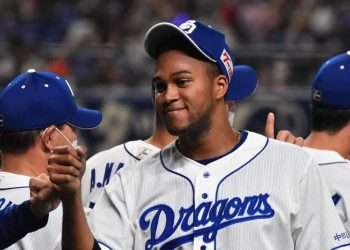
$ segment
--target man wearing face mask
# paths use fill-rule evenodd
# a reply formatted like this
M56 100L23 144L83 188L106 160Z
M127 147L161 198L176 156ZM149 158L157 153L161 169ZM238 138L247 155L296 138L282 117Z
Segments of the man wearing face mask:
M77 106L73 92L68 82L63 78L51 72L37 72L33 69L18 76L8 84L0 94L0 149L2 153L2 167L0 173L0 211L14 204L20 204L30 198L29 181L31 177L47 173L48 160L51 152L58 147L70 152L79 164L83 165L85 155L84 150L77 146L77 129L92 129L98 126L102 119L101 113L97 111L81 108ZM61 207L51 212L46 227L28 235L7 249L60 249L62 211ZM74 175L81 176L79 170L66 168Z

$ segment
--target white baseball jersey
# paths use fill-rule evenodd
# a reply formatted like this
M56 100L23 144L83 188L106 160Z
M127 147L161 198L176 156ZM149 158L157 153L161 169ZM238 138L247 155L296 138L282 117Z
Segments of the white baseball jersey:
M330 198L330 193L316 165L308 154L297 146L273 140L251 132L242 132L241 138L245 138L235 150L205 165L186 157L178 151L174 142L158 153L154 154L133 167L122 169L105 189L88 219L95 237L98 241L102 249L129 249L142 250L146 249L247 250L313 250L350 249L349 236L340 220Z
M326 181L330 189L333 201L338 211L338 213L346 228L350 232L350 170L350 162L334 151L314 149L314 148L303 147L314 159L318 164L322 175Z
M88 160L85 173L82 179L82 198L84 207L88 210L93 208L104 186L108 184L112 175L118 172L122 168L126 166L133 165L147 156L160 150L159 148L141 140L137 140L133 141L130 141L107 150L97 153Z
M46 226L34 232L27 234L26 236L16 243L5 249L12 250L52 250L61 249L61 239L62 217L62 209L61 205L49 214L49 219ZM14 204L18 205L25 201L30 199L30 194L29 183L30 177L22 175L14 174L0 171L0 209L3 209Z

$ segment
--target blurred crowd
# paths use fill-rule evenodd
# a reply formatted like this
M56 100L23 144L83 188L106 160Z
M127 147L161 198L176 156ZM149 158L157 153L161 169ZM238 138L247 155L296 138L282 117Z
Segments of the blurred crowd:
M0 85L7 83L13 76L30 68L53 71L64 76L80 87L91 86L110 86L121 85L134 87L147 82L152 71L150 60L145 54L142 43L145 30L152 24L161 20L170 20L174 22L180 22L189 18L199 19L215 26L227 34L227 38L237 55L239 63L246 63L255 66L258 70L261 84L278 88L290 84L305 85L323 59L341 51L347 50L350 40L350 0L292 0L175 0L171 1L155 0L0 0Z

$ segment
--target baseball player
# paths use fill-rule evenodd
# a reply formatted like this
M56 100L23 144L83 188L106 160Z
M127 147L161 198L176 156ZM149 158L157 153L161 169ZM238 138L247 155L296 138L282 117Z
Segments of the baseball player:
M0 137L0 148L2 152L2 170L0 174L0 210L13 205L22 203L30 198L29 181L31 177L47 172L48 161L50 153L54 147L61 146L69 149L76 158L82 158L84 153L81 148L75 149L77 138L75 127L84 128L95 128L101 121L101 114L97 111L80 108L76 105L72 90L68 82L58 75L48 72L38 72L30 70L11 81L0 94L0 115L2 119ZM13 245L8 249L21 249L36 250L61 249L61 232L62 214L62 208L60 207L50 213L46 227L28 235ZM69 169L74 175L78 175L77 170Z
M48 218L48 213L58 207L60 201L55 195L56 190L53 184L49 180L47 175L43 174L30 179L30 187L31 199L22 203L18 206L15 205L7 207L0 211L0 233L0 249L4 249L22 238L27 234L43 227L47 224Z
M325 62L320 68L312 84L311 132L303 142L303 149L312 155L318 164L321 172L330 188L333 201L344 224L347 230L350 231L350 200L348 179L350 179L350 163L346 158L350 153L350 141L348 140L350 133L350 101L349 97L350 93L350 50L348 52L336 55ZM270 114L267 121L266 130L267 137L274 137L274 115ZM279 139L293 143L293 140L288 139L294 136L288 131L284 131L283 134L288 136L283 136Z
M137 163L153 153L157 152L166 145L174 140L174 136L169 134L159 120L155 113L155 119L156 119L154 132L150 138L146 140L139 140L129 141L120 145L118 145L109 149L98 153L90 158L87 162L86 170L83 176L81 185L82 191L82 200L87 212L95 206L96 202L102 191L104 186L110 182L111 177L121 169L128 166L137 164Z
M102 191L104 186L109 184L111 177L121 169L136 164L148 156L159 151L175 139L175 136L171 135L167 130L164 123L159 119L159 115L155 112L154 130L152 136L146 140L138 140L130 141L98 153L90 158L87 162L86 170L82 180L82 198L83 204L87 213L95 206L96 202ZM236 92L230 88L225 96L225 100L230 106L235 100L243 98L256 89L257 78L255 70L246 65L237 65L235 74L232 79L233 85L238 85L244 83L244 88L245 92L242 97L238 97ZM155 94L154 89L152 89L152 99L154 102ZM230 111L230 115L234 112Z
M329 192L311 157L297 146L272 140L260 135L246 131L235 131L230 126L224 98L234 73L233 55L227 45L223 34L198 21L190 20L178 26L170 23L159 23L149 29L145 38L145 49L155 60L155 73L152 81L156 91L155 104L157 111L170 133L178 137L176 141L136 165L121 169L114 177L113 182L106 186L101 196L89 216L92 234L87 226L77 191L65 192L70 197L71 203L64 203L63 245L68 249L245 249L253 250L270 249L350 249L349 237L344 228L329 197ZM234 88L238 96L245 91L241 84ZM53 182L60 186L61 182L51 178Z

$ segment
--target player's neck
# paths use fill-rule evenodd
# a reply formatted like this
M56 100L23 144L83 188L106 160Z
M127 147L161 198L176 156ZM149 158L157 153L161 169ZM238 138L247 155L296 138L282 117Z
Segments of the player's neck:
M305 140L304 146L317 149L324 150L329 150L334 151L340 154L342 157L346 158L350 153L350 147L349 138L348 138L340 133L333 134L325 133L327 132L322 132L312 131L309 135Z
M227 119L227 122L219 123L215 122L218 126L212 128L204 133L195 136L191 135L186 135L179 137L177 145L179 149L183 154L192 159L196 160L200 160L213 158L224 154L228 152L239 142L240 138L240 133L232 129Z
M176 137L170 134L169 133L165 128L156 128L154 132L151 137L146 140L144 140L148 143L161 149L163 148L170 143L175 140Z
M21 154L4 154L2 157L2 170L6 172L23 175L30 176L36 176L42 173L47 173L46 169L48 164L47 155L43 152L35 150L29 150L25 153Z

